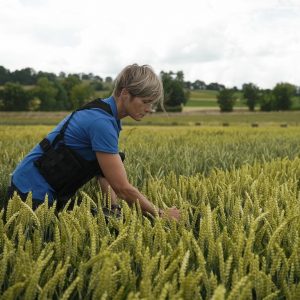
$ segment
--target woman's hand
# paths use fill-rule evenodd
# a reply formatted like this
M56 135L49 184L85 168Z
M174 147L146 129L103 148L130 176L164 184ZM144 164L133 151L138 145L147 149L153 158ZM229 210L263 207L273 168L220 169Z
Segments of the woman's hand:
M159 216L163 218L175 219L177 222L180 218L180 210L175 207L170 207L172 208L163 209L165 210L160 209L159 212Z

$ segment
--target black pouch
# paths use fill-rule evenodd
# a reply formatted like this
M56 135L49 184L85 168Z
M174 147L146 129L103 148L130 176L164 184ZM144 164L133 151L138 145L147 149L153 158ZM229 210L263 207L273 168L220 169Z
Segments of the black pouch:
M71 182L75 183L74 180L74 175L81 174L84 169L85 169L86 165L83 160L79 155L69 148L63 144L56 149L52 148L52 147L33 163L38 169L39 171L54 190L59 193L61 189Z
M97 160L88 161L83 158L73 150L69 148L64 144L59 145L56 149L53 148L48 140L44 139L41 143L46 150L41 157L34 161L34 164L45 179L54 190L57 196L61 198L68 198L73 196L77 190L95 176L104 176L104 175L99 165ZM123 162L125 158L125 154L121 152L119 154Z
M64 140L64 133L74 113L80 110L94 108L99 108L105 111L111 115L113 114L109 105L100 99L96 99L73 112L62 127L59 133L55 138L52 143L46 138L41 141L40 145L44 153L33 163L48 183L55 191L57 199L63 199L62 202L71 197L72 197L79 188L95 176L104 176L102 171L98 163L97 159L90 161L86 160L75 151L65 145ZM125 158L125 154L120 152L121 158L123 162Z

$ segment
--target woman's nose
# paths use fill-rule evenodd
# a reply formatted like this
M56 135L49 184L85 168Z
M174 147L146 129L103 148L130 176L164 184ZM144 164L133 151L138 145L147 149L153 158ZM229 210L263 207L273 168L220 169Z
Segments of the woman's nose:
M151 106L149 106L147 105L145 109L147 111L151 110Z
M145 111L147 112L151 112L152 110L152 105L151 104L147 104L145 107Z

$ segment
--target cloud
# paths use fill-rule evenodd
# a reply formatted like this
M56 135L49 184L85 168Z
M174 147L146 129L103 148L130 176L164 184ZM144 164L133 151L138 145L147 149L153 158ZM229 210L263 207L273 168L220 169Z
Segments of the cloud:
M177 37L175 41L170 44L166 53L164 56L164 61L170 64L175 63L173 64L183 63L188 64L208 62L213 61L217 61L223 58L225 54L226 43L226 39L223 34L216 29L210 30L200 28L187 33L184 35Z
M135 62L142 64L146 63L152 65L156 71L183 70L186 80L202 79L206 82L218 81L225 84L241 86L244 82L253 82L262 87L271 87L278 81L291 81L296 84L300 84L300 62L298 58L300 51L300 2L296 0L229 0L225 1L217 0L155 0L148 2L133 0L124 1L116 0L106 1L88 0L84 2L75 0L10 0L0 4L0 40L4 42L0 48L1 65L13 69L29 66L39 70L54 72L92 72L101 76L115 76L125 65Z
M39 27L32 31L32 38L39 44L47 45L47 44L52 46L54 47L58 46L59 47L73 47L78 45L81 43L80 32L75 30L73 29L75 28L66 28L58 26L40 25Z
M42 6L46 4L47 2L47 0L18 0L19 3L25 6L34 6L32 7Z

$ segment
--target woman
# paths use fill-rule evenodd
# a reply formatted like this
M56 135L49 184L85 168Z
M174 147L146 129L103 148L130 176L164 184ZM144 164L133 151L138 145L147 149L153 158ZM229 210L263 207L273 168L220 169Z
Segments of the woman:
M111 195L112 205L117 205L117 196L131 205L138 201L143 213L149 213L155 217L157 211L159 215L179 220L180 211L174 207L163 210L157 208L136 188L129 184L123 162L123 157L118 151L118 141L121 128L121 119L128 116L139 122L152 109L152 105L163 100L163 89L161 81L153 71L150 66L133 64L124 68L116 78L112 96L103 100L98 99L68 116L40 143L22 160L13 173L11 186L9 190L10 198L16 191L24 201L29 192L32 192L33 209L42 204L47 194L49 203L57 200L58 207L62 208L79 187L97 174L102 192Z

